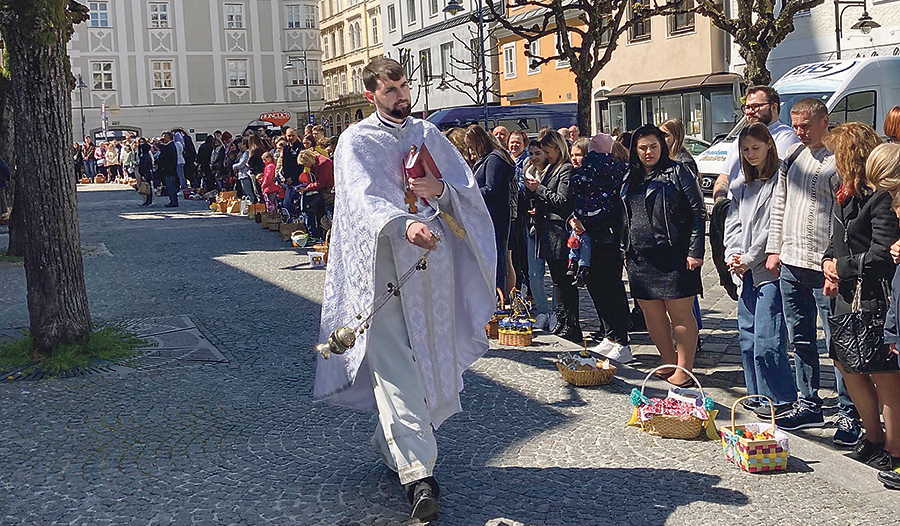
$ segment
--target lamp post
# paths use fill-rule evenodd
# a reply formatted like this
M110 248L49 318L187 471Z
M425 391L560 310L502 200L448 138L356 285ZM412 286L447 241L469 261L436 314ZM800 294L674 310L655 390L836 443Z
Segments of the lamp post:
M83 99L83 89L88 87L83 81L82 75L80 73L77 78L77 87L79 91L80 114L81 120L81 135L82 139L86 136L85 127L85 121Z
M485 48L484 33L483 0L477 0L477 11L478 39L481 50L479 48L482 91L481 95L482 99L484 127L489 131L487 103L487 75L485 57L486 52ZM443 11L448 13L454 15L464 10L461 0L448 0L447 4Z
M282 68L285 70L292 70L296 69L293 62L301 60L303 61L304 71L304 83L306 87L307 120L307 124L312 124L312 120L309 85L307 50L304 49L302 59L295 58L289 56L287 64Z
M855 24L850 28L861 31L864 34L869 34L872 29L882 27L878 23L874 21L868 13L865 0L834 0L835 18L836 52L836 57L839 61L841 58L842 18L845 10L849 7L863 7L863 13Z

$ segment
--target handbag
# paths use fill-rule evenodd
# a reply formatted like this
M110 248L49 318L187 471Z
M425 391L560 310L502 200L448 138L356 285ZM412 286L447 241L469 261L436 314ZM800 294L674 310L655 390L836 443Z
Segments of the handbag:
M886 312L881 310L875 311L864 311L861 307L861 301L863 278L863 253L859 258L859 273L849 313L829 316L828 321L831 331L831 345L836 359L850 372L866 372L870 364L890 360L893 356L884 341L884 324ZM881 280L885 301L890 305L890 293L884 280Z
M149 195L151 194L152 190L149 184L145 181L141 181L138 186L137 188L137 192L141 195Z

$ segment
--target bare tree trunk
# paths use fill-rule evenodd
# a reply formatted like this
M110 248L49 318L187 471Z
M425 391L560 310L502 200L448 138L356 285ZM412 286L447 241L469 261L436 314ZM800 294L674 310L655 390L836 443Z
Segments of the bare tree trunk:
M740 54L745 61L744 77L748 86L755 86L768 85L771 81L771 74L766 66L766 61L771 50L767 48L761 47L758 43L740 47Z
M577 124L582 135L590 137L593 134L591 126L592 122L591 110L592 98L592 90L593 78L584 78L579 76L575 78L577 91Z
M65 45L70 33L61 26L54 30L37 31L32 24L45 21L62 22L66 20L67 0L42 0L33 7L19 7L20 11L2 27L9 57L15 108L16 154L18 177L16 209L22 214L23 235L26 240L24 253L31 335L34 340L35 358L46 357L57 344L81 341L92 331L84 277L75 187L70 158L71 102L70 96L71 74Z

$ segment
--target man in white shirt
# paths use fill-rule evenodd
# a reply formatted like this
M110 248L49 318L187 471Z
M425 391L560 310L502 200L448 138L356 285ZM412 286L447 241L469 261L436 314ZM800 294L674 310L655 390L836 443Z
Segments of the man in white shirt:
M177 154L177 173L180 186L182 190L186 188L186 180L184 171L185 161L183 153L184 151L184 147L183 138L180 132L176 132L175 137L175 146Z

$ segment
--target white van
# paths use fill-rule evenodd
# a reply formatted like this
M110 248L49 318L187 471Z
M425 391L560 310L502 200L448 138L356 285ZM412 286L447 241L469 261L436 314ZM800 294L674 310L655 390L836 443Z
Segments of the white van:
M831 125L854 121L868 124L882 134L885 116L892 107L900 104L900 56L874 57L804 64L793 68L772 85L779 94L781 102L780 120L790 126L790 110L794 103L803 98L812 97L822 100L828 107ZM702 185L705 193L711 193L716 179L722 168L727 151L745 124L743 118L724 139L714 144L695 159L702 177Z

